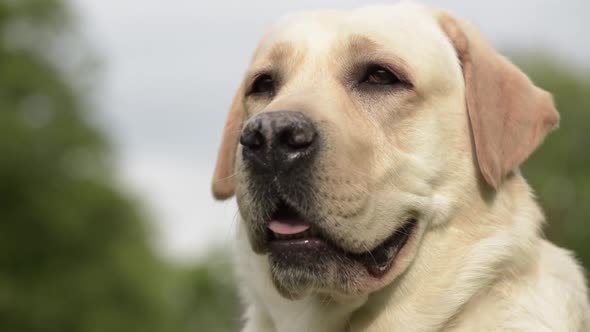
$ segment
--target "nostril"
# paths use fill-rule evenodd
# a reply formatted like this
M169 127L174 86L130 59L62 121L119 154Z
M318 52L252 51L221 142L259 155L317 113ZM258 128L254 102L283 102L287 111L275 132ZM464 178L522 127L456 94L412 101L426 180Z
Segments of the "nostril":
M265 141L264 137L260 132L256 130L251 130L253 131L246 131L241 135L240 140L240 144L251 149L258 149L262 147L265 143Z
M296 149L302 149L306 148L312 144L313 140L313 132L299 129L290 129L284 131L281 135L280 139L281 143L291 148Z
M318 150L320 136L311 120L300 112L286 111L273 111L258 114L249 119L241 133L239 140L242 147L242 158L252 170L288 170L297 165L304 165L313 159L314 152Z

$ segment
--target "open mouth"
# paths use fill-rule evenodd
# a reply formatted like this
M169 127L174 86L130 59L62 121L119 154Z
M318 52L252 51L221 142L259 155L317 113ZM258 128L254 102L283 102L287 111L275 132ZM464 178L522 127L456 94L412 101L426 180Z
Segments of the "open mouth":
M414 232L417 222L416 218L410 218L388 238L375 248L363 253L351 253L326 238L320 229L300 215L296 210L281 200L267 225L267 231L265 239L272 254L280 256L282 260L290 261L294 265L300 264L309 265L311 261L319 257L328 257L340 260L348 258L364 265L369 273L376 277L382 276L393 264L396 257Z

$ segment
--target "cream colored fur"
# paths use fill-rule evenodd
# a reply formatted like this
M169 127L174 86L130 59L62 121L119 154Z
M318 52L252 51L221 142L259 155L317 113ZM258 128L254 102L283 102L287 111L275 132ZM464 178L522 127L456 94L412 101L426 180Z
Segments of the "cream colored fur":
M348 187L321 183L319 187L331 192L361 194L369 212L334 230L349 251L361 250L345 240L353 238L371 248L399 226L404 210L417 209L422 217L418 233L399 258L393 272L385 277L382 284L369 284L366 291L353 294L307 292L295 300L283 298L272 284L267 257L253 253L247 236L246 219L239 223L235 254L236 270L245 306L245 332L417 331L590 331L590 310L583 271L569 252L548 242L542 236L544 217L527 183L517 170L507 175L495 189L488 185L478 169L465 101L465 82L455 48L437 21L439 11L413 4L403 3L395 6L370 7L352 11L324 11L292 15L279 22L263 39L254 54L251 71L269 62L269 51L278 43L289 43L281 52L289 53L290 79L272 103L263 105L237 99L233 113L245 114L246 118L260 112L299 107L332 126L335 153L325 157L325 174L342 178L352 172ZM415 94L375 101L350 98L334 78L342 69L341 55L334 50L345 50L349 35L369 37L400 59L416 86ZM217 197L232 195L235 184L242 216L248 216L248 192L237 182L224 184ZM239 158L219 174L243 176ZM228 121L229 135L234 141L243 115L237 120ZM223 148L224 153L240 152L235 142ZM383 116L394 105L396 116ZM334 201L326 201L338 208L347 208Z

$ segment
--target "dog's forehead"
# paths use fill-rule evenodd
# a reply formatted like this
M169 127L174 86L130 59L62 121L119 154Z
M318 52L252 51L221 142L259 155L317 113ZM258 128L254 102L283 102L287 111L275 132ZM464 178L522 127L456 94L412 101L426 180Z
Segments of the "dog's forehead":
M287 44L297 49L304 49L315 54L328 53L333 54L334 48L345 46L347 41L363 35L383 48L393 52L403 58L417 62L426 62L421 58L433 56L441 47L449 49L450 44L438 25L431 9L425 6L406 2L395 5L363 7L355 10L325 10L295 13L284 17L277 22L265 36L260 43L254 55L255 59L266 55L278 44L283 45Z

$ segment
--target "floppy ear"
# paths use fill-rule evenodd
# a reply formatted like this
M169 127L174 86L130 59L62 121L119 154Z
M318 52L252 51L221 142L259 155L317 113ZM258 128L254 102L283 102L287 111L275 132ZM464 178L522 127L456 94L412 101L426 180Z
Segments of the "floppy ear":
M437 21L454 46L462 65L465 84L465 95L479 169L487 183L495 189L499 187L504 177L520 164L541 144L548 132L557 127L559 120L559 115L555 109L551 95L535 86L526 75L508 60L493 50L476 28L465 22L459 22L446 13L440 13Z
M212 183L212 192L214 197L219 200L224 200L233 196L235 191L235 176L234 172L236 151L244 115L243 102L243 90L240 86L234 98L227 117L223 133L222 142L218 152L218 157Z

